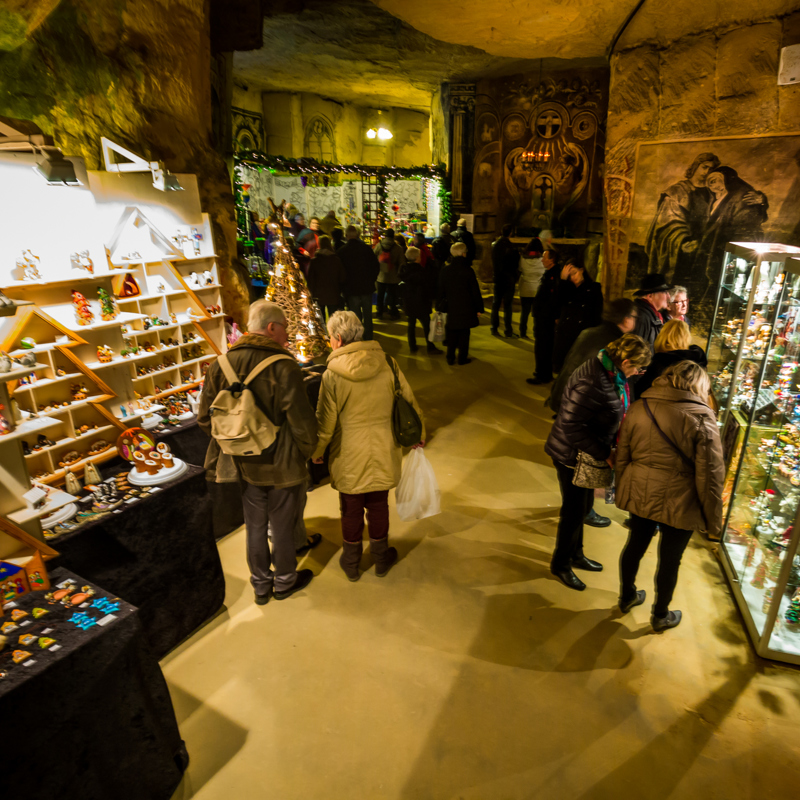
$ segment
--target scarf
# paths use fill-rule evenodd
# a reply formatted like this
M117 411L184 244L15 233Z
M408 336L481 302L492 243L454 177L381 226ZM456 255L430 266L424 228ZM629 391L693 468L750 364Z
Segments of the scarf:
M622 405L623 415L623 419L626 414L630 404L630 398L628 380L622 371L614 365L605 348L599 351L598 356L606 372L611 379L618 394Z

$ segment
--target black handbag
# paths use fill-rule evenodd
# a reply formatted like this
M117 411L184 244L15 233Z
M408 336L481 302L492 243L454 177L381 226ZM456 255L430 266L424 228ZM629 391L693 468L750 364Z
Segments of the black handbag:
M394 377L394 402L392 414L392 428L394 437L397 444L403 447L409 447L419 443L422 437L422 423L414 407L403 396L398 374L393 360L387 353L386 358Z

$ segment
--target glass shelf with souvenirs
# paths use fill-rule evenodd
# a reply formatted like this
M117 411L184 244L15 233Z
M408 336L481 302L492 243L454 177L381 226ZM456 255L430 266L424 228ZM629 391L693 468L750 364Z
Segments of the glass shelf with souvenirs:
M708 342L708 372L712 379L712 390L721 410L720 419L723 424L732 409L742 408L749 414L749 406L765 403L765 397L756 397L756 385L761 383L765 360L775 355L780 356L786 347L786 336L793 331L800 304L799 264L790 257L799 249L777 244L735 244L729 244L724 260L712 328ZM731 393L730 386L736 386L736 391Z

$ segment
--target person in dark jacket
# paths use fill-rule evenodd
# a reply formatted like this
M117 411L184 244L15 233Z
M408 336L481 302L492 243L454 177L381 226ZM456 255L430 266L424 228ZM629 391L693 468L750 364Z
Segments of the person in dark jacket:
M635 387L635 396L639 398L668 367L681 361L691 361L703 368L707 367L707 360L706 353L698 346L691 343L691 334L687 323L676 319L665 323L655 342L654 348L655 352L652 362L645 373L637 381Z
M447 361L449 365L454 365L458 349L458 364L466 364L472 362L468 354L471 328L478 327L479 317L485 308L475 272L466 262L466 244L456 242L451 249L451 262L440 271L437 311L446 313Z
M558 317L559 301L559 288L560 274L558 268L558 258L555 250L549 249L542 252L542 264L545 270L540 280L539 287L533 303L535 368L533 377L525 380L532 385L541 385L549 383L553 380L553 365L552 361L555 338L555 328Z
M569 260L562 269L559 290L559 302L560 312L556 328L553 352L553 367L557 372L561 371L568 352L582 331L599 324L602 318L603 302L601 286L592 279L583 266Z
M373 251L378 258L380 269L377 281L376 312L379 319L384 319L384 312L387 308L391 320L399 319L400 315L398 308L399 300L399 271L405 260L404 250L397 242L395 232L392 228L387 228Z
M431 249L426 241L424 233L420 232L416 232L414 239L414 245L420 252L419 262L423 268L427 267L429 262L433 262L435 260Z
M635 292L638 311L637 326L635 332L653 346L665 320L663 313L668 307L671 288L662 273L652 273L644 276L639 289Z
M444 222L440 227L440 235L434 239L431 246L431 250L440 270L450 259L450 253L452 246L455 242L453 237L450 233L450 225Z
M422 265L420 259L421 253L417 247L409 247L406 251L406 261L400 270L400 277L403 282L404 294L404 302L408 323L408 341L411 352L416 353L418 349L416 341L416 324L418 319L423 329L428 355L437 355L442 353L428 338L430 331L430 317L433 301L438 289L438 278L435 262L432 258L428 260L427 266Z
M275 442L260 454L249 456L230 456L222 453L219 445L213 437L208 448L205 464L209 481L241 483L246 533L247 557L256 604L263 605L272 597L283 599L307 586L313 577L312 570L297 570L294 534L298 508L305 490L308 475L306 463L318 444L316 415L309 402L300 367L287 350L287 323L284 313L277 304L261 299L250 305L247 334L240 337L225 355L239 380L244 380L257 365L272 356L285 356L267 367L248 384L257 403L278 430ZM219 359L209 367L199 405L197 418L200 429L211 435L210 407L221 390L229 386ZM272 554L268 542L270 525L272 530Z
M347 276L343 265L338 256L333 253L331 240L326 236L322 236L320 240L320 246L312 259L309 267L307 284L313 299L317 302L323 314L327 313L328 318L339 309L342 288L346 282Z
M334 251L335 253L345 245L344 230L340 227L335 227L331 233L331 237Z
M578 368L567 383L560 409L545 445L545 451L553 460L557 473L562 499L555 547L551 562L551 572L569 588L582 591L586 586L574 573L573 568L601 572L603 565L588 558L583 553L583 533L584 519L592 504L594 490L577 486L573 482L578 454L581 450L599 462L607 461L613 469L613 450L616 436L630 402L628 379L648 365L651 357L649 346L633 333L612 341L594 358L588 360Z
M473 265L476 254L476 243L473 235L468 229L466 220L462 218L457 221L457 227L455 232L452 236L454 242L463 242L467 247L467 254L466 259L469 266Z
M505 225L502 230L501 235L492 245L492 255L494 294L491 312L491 335L499 336L499 319L501 304L504 311L505 338L520 338L513 330L512 316L513 312L513 300L517 281L520 274L519 262L520 258L518 251L510 239L513 229L513 225Z
M346 230L346 244L336 253L345 268L346 276L344 291L348 308L356 313L364 327L363 340L373 340L372 298L380 268L377 256L369 246L360 239L360 228L350 224Z
M320 226L320 220L316 217L312 217L309 223L309 227L302 230L295 236L295 244L300 252L297 259L298 264L306 276L311 260L319 247L319 238L321 233Z

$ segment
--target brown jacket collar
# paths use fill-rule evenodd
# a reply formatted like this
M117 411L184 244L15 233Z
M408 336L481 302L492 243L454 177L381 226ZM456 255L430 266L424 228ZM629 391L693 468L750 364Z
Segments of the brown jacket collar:
M242 348L251 348L271 351L275 353L285 353L292 355L288 350L269 337L261 334L253 333L247 333L238 339L231 347L229 351Z

